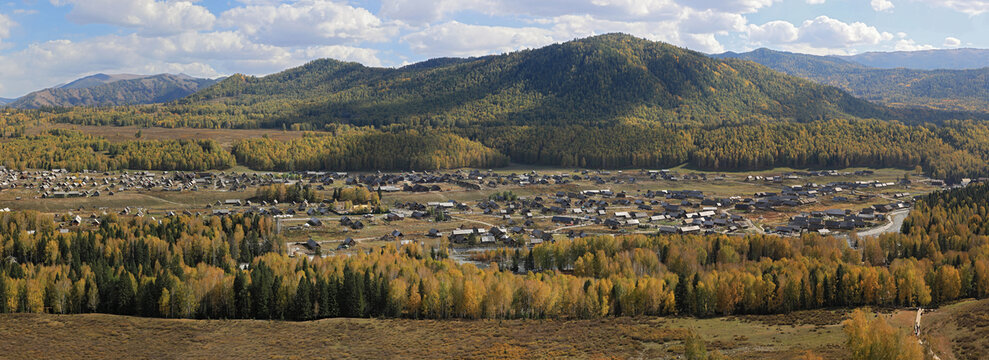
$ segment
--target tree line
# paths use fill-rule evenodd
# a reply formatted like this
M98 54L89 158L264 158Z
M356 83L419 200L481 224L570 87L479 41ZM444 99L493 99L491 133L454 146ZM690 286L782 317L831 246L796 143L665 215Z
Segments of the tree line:
M225 150L213 140L140 140L112 142L102 138L87 135L74 131L56 129L44 134L14 138L0 143L0 164L11 169L45 169L62 168L72 171L90 170L101 171L130 169L137 170L195 170L228 169L236 164L234 156Z
M305 170L379 170L383 169L406 170L430 170L466 167L483 168L506 166L509 158L478 143L449 133L429 130L421 131L409 130L388 132L367 128L342 128L330 134L308 133L301 138L282 142L263 137L240 141L233 147L233 153L240 163L258 170L290 171Z

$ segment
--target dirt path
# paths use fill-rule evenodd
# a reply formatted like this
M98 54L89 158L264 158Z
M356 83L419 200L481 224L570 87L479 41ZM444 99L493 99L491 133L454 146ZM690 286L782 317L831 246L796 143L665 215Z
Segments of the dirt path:
M556 233L563 230L569 229L582 227L587 226L592 224L579 224L577 225L573 225L561 227L558 228L550 231L550 232L555 233Z
M918 343L924 346L924 341L920 338L921 332L921 321L924 308L918 308L915 323L915 334L918 338ZM928 349L930 354L934 360L940 360L940 357L934 352L932 348Z

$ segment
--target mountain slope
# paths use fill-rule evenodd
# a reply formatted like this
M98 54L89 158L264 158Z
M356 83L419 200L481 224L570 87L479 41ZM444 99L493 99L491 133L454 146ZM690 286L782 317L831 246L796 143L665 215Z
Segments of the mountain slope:
M160 103L172 101L186 96L215 83L215 80L194 78L183 75L162 74L150 76L97 74L77 80L63 86L36 91L13 101L8 106L27 109L43 107L96 106L107 106Z
M877 69L831 56L817 56L776 51L765 49L760 49L747 53L726 53L713 56L717 58L737 58L756 62L771 68L791 75L803 77L824 84L839 87L859 97L882 104L897 106L919 106L943 110L984 111L989 108L989 68L969 70L921 70L900 68L892 69Z
M17 99L0 98L0 106L5 105L16 100Z
M989 49L981 49L963 48L961 49L947 49L912 51L882 52L869 52L848 56L839 56L839 58L855 62L866 66L878 68L905 68L930 70L941 69L952 69L959 70L989 67Z
M765 169L781 166L799 168L893 167L911 169L921 165L928 174L947 179L989 176L989 148L985 147L989 133L983 122L946 120L973 118L972 114L923 109L895 109L861 100L842 90L778 72L754 62L736 59L719 60L689 50L619 34L609 34L515 53L471 59L439 59L401 68L375 68L327 59L260 78L238 74L186 98L164 105L105 108L84 107L40 113L56 122L95 125L131 125L159 127L315 129L314 135L284 143L261 139L245 140L233 145L239 162L260 170L325 170L422 169L514 163L587 168L664 168L686 164L696 169L715 170ZM827 67L857 67L836 58Z
M418 124L425 122L434 126L493 125L546 125L579 124L598 126L627 122L662 122L716 123L762 120L810 120L839 117L880 117L885 110L838 89L777 73L754 63L735 60L717 61L697 52L621 34L609 34L503 55L458 61L446 60L397 69L368 68L356 63L322 60L262 78L235 76L180 101L182 111L239 106L258 120L253 126L276 127L297 124L319 128L328 123L344 123L357 125Z

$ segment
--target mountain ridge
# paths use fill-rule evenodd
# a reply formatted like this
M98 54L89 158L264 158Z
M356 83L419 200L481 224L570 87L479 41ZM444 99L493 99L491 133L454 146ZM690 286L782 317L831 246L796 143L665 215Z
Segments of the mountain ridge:
M99 106L111 106L162 103L176 100L216 83L218 80L194 78L184 74L168 74L146 75L120 74L109 75L100 73L84 77L62 85L33 92L9 102L7 106L16 108L29 109L44 107Z
M968 70L989 67L989 49L964 48L956 49L941 49L906 51L878 52L867 52L855 55L835 56L834 57L852 61L867 66L886 69L901 68L927 70Z
M935 70L892 68L876 68L832 56L819 56L764 49L758 49L747 53L736 53L730 52L712 55L716 58L737 58L756 62L778 71L812 80L819 83L838 87L850 92L856 96L877 103L898 107L923 107L940 110L986 112L989 106L989 68L962 70Z

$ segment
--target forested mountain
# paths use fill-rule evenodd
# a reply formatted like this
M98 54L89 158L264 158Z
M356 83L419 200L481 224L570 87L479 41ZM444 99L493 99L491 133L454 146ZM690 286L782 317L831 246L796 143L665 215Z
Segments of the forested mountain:
M373 68L327 59L265 77L233 76L168 108L173 113L227 112L235 106L242 115L232 126L282 127L296 124L317 130L330 123L377 126L395 124L464 127L472 125L570 125L609 126L624 122L712 124L741 121L790 119L803 121L840 117L882 117L884 109L856 98L836 88L818 85L795 77L786 76L749 62L731 60L719 61L690 50L620 34L609 34L503 55L461 60L441 59L398 69Z
M900 107L922 106L934 109L972 111L989 111L989 67L969 70L922 70L902 68L886 69L866 66L846 59L859 59L855 57L818 56L777 51L765 49L760 49L747 53L724 53L713 56L717 58L737 58L756 62L778 71L812 80L819 83L838 87L850 92L854 95L877 103ZM982 66L989 66L989 59L985 59ZM871 53L876 54L892 54L894 53Z
M92 106L106 106L159 103L168 102L181 98L214 84L217 80L193 78L185 75L162 74L150 76L130 75L112 75L99 74L83 78L61 86L33 92L9 103L10 107L31 109L45 107Z
M989 177L989 149L979 144L989 140L989 128L982 122L989 113L943 111L926 108L893 108L859 99L838 88L779 73L754 62L737 59L715 59L690 50L620 34L609 34L509 54L465 59L437 59L396 69L376 68L326 59L262 78L236 75L193 95L171 103L103 108L86 107L47 109L33 113L46 121L92 125L133 125L153 127L260 128L315 131L312 135L287 143L252 138L233 145L233 153L239 163L260 170L426 170L455 167L491 167L509 163L598 168L660 168L686 164L704 170L764 169L780 166L840 169L847 166L922 167L928 174L953 181L966 177ZM861 67L836 58L819 67L855 69ZM9 133L20 133L15 125Z
M0 105L5 105L16 100L17 99L0 98Z
M961 48L963 49L946 49L911 51L881 52L870 52L854 55L837 57L867 66L878 68L904 68L933 70L938 69L977 69L989 66L989 49Z

